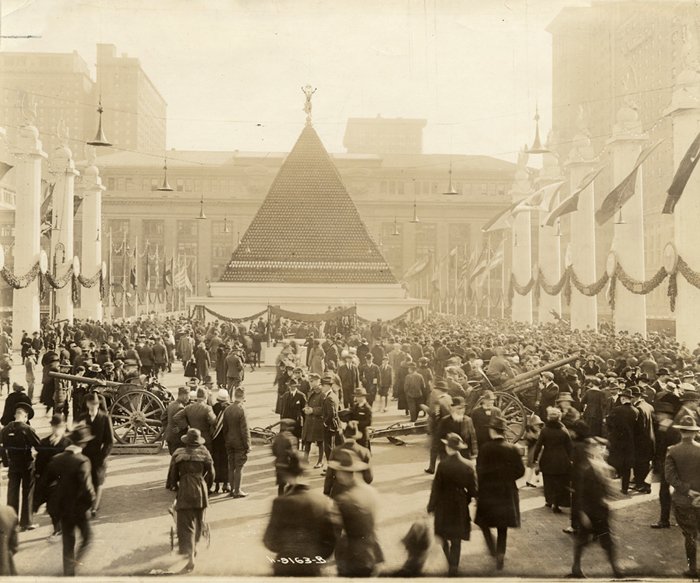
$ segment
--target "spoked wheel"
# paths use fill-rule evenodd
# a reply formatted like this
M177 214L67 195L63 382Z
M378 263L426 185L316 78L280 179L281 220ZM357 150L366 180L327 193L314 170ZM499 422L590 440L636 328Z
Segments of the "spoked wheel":
M150 444L162 441L163 425L161 419L164 409L162 401L156 396L148 391L136 389L117 396L110 409L113 425L114 435L119 443L132 444L141 443Z
M507 429L505 435L506 440L511 443L515 443L521 439L525 432L527 415L526 410L522 403L515 397L509 393L503 392L495 392L495 397L494 406L500 409L507 425ZM481 398L477 404L480 404Z

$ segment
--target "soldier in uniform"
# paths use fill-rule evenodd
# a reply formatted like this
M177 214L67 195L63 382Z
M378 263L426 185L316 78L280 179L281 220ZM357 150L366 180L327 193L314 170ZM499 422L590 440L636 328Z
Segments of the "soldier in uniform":
M33 488L33 466L32 449L39 451L40 440L34 430L28 425L28 421L34 414L32 407L24 402L20 402L16 405L15 414L15 420L9 423L2 431L0 438L2 445L2 462L8 469L8 483L7 502L20 516L20 527L22 531L35 529L38 525L33 523L32 503L31 496ZM20 487L21 489L21 513L20 510Z
M372 426L372 408L367 399L367 392L365 388L361 387L354 390L354 401L350 408L348 419L353 421L357 421L359 430L362 436L357 440L358 444L368 449L371 449L370 444L369 428Z
M297 440L301 440L304 415L303 411L307 403L306 395L298 390L300 384L294 378L288 382L288 391L280 397L280 419L291 419L295 421L294 427L292 431ZM320 376L314 373L310 377L315 386L319 386L320 382Z

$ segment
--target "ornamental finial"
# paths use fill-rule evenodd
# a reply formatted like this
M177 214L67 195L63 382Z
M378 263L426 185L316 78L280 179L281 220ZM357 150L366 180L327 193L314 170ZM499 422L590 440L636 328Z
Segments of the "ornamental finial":
M304 92L306 100L305 99L304 111L306 114L306 121L307 125L311 125L312 109L312 104L311 99L313 95L317 89L307 84L306 86L302 87L302 91Z

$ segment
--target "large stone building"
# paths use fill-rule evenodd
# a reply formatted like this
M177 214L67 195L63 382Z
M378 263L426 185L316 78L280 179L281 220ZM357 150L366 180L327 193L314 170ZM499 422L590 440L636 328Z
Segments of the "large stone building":
M208 283L218 281L225 271L234 250L259 208L286 156L282 153L179 151L167 151L168 180L174 192L160 192L156 189L163 183L162 161L159 157L125 152L102 156L99 161L106 190L103 201L103 231L116 247L126 240L131 246L137 237L141 250L148 244L152 254L158 249L159 257L186 259L196 295L206 295ZM415 147L412 152L392 154L360 153L356 145L353 153L331 154L331 159L368 229L398 280L420 259L431 255L440 261L443 292L447 289L450 268L448 258L450 251L459 247L461 259L482 245L481 226L493 215L507 206L515 169L512 163L484 156L425 154ZM425 124L425 120L402 120L418 144L414 129ZM118 283L126 272L116 260L113 275ZM458 195L447 195L451 166L452 184ZM427 297L430 290L409 290L417 297ZM383 149L365 141L362 149L377 151ZM414 223L414 204L419 221ZM206 218L198 219L202 207ZM348 120L349 133L355 120ZM379 125L391 121L379 118ZM102 247L108 260L107 244Z
M85 60L77 53L0 52L0 124L7 129L8 139L12 141L32 100L36 106L37 116L36 122L45 152L50 154L61 142L58 129L59 122L64 124L70 135L69 143L76 157L82 158L85 141L95 138L97 126L96 107L101 94L104 109L103 128L108 138L116 148L145 152L162 152L166 144L166 103L142 68L138 59L116 55L116 46L109 44L97 44L96 82ZM25 113L20 107L25 94Z
M639 0L593 1L589 7L569 7L562 10L548 28L552 36L553 68L553 106L552 117L556 148L561 160L565 161L581 126L587 128L595 151L606 168L596 182L596 209L612 188L612 165L606 142L611 136L619 109L626 104L637 110L644 130L648 133L650 142L665 139L643 166L646 278L650 277L661 267L663 247L673 239L673 216L660 214L674 172L672 128L670 119L664 117L664 110L670 105L675 76L686 58L698 59L696 39L700 37L700 11L694 1L672 2ZM648 319L671 319L666 287L662 285L646 297ZM602 274L612 239L612 220L606 226L597 228L596 235L598 275ZM602 293L598 297L600 314L609 314L609 307ZM565 219L562 224L565 237L568 223ZM695 55L685 55L691 46Z

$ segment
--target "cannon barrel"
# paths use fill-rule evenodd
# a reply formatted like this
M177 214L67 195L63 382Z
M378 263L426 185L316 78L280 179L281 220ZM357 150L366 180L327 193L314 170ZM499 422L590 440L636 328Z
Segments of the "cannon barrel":
M539 376L541 373L553 370L564 366L573 362L580 357L577 354L554 362L530 371L519 374L512 378L507 380L501 387L504 390L517 388L523 385L528 381Z
M67 374L51 371L50 370L49 376L63 380L72 381L90 385L97 385L111 387L119 387L124 385L126 383L121 383L93 378L88 378L80 376Z

